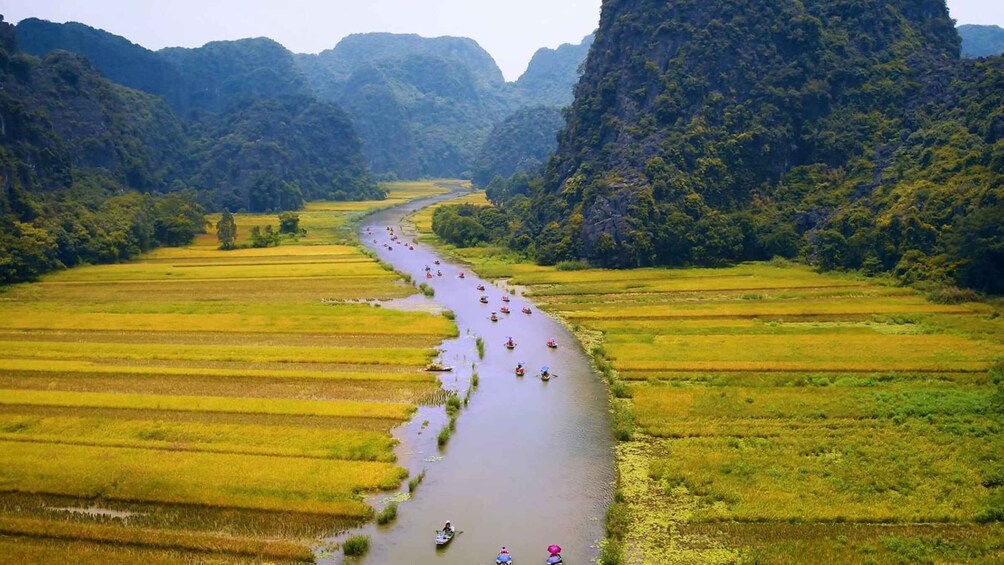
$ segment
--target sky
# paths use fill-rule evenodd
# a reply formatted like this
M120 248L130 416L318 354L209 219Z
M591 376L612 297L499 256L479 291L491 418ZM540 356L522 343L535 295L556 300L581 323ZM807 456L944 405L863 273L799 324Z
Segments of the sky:
M57 22L76 21L111 32L154 50L169 46L198 47L210 41L263 36L270 37L296 53L314 53L334 47L341 38L352 33L374 32L415 33L429 37L452 35L473 38L493 56L508 80L515 80L525 69L534 52L541 47L556 47L563 43L577 43L598 26L601 0L0 0L0 12L8 22L15 23L29 16ZM996 24L1004 27L1004 0L947 0L952 16L960 23Z

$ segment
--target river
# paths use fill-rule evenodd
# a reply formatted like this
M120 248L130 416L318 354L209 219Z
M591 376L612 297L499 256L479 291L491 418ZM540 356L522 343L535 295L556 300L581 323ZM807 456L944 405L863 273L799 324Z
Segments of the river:
M512 296L511 314L498 313L498 323L488 318L502 306L503 289L452 263L427 245L416 244L413 226L403 224L403 219L422 207L456 196L452 194L405 204L368 217L359 231L362 241L398 270L435 288L434 305L453 311L461 337L443 343L441 361L455 370L440 375L444 386L465 395L474 364L480 383L457 420L457 427L445 449L438 448L435 438L445 422L444 407L423 407L410 423L396 430L398 463L415 475L426 469L426 477L411 499L400 504L397 521L387 526L367 525L361 532L371 536L371 548L363 564L493 564L500 548L507 545L516 563L544 563L550 543L562 546L565 563L590 563L598 553L597 543L603 536L605 511L612 498L614 476L613 439L610 429L606 390L574 336L523 296ZM447 547L437 548L434 543L435 531L450 519L459 533ZM536 377L541 366L548 365L557 376L546 383ZM527 363L526 377L517 378L513 372L518 360ZM479 360L475 342L478 335L484 339L485 357ZM441 270L444 276L426 279L425 266ZM507 336L512 336L518 345L512 352L503 346ZM370 499L377 506L391 495L384 493ZM390 242L390 227L404 244ZM545 347L549 338L557 339L558 349ZM525 304L533 310L528 316L520 311ZM479 303L482 294L489 296L489 304Z

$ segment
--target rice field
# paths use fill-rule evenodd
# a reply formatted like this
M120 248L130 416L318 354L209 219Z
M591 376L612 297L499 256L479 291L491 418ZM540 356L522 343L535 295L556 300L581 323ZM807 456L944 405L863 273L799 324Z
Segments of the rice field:
M629 519L620 534L628 563L997 562L1004 558L1004 531L995 526L1004 511L1001 387L989 373L1004 356L1004 320L992 306L980 304L946 305L930 303L914 291L862 279L819 274L795 265L750 264L727 269L645 270L630 273L597 271L514 271L510 283L527 287L545 308L558 315L596 344L594 352L609 367L620 409L618 466Z
M397 488L407 475L395 462L391 429L410 418L418 404L436 396L439 380L422 370L442 340L457 333L454 324L440 315L396 310L383 304L417 291L360 250L352 230L358 216L384 207L447 191L443 182L391 184L389 199L380 202L310 203L300 215L305 234L284 238L278 247L221 251L211 230L189 247L159 249L127 264L82 267L48 275L38 282L0 290L0 554L19 562L63 561L68 554L81 563L307 561L319 539L371 518L372 510L362 501L366 493ZM252 226L279 225L277 216L237 215L238 244L246 243Z
M839 274L819 274L806 267L781 262L710 269L561 270L522 263L497 248L450 250L484 276L505 280L571 326L611 383L620 495L607 520L611 541L630 564L1004 563L1004 315L1000 303L935 304L916 291L879 280ZM412 218L433 242L426 218Z

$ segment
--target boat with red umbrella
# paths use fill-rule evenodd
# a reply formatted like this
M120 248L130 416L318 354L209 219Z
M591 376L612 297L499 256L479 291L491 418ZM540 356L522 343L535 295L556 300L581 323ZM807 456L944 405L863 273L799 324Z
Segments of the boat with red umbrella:
M548 565L558 565L563 564L563 560L560 554L561 552L561 547L553 544L548 547L549 556L545 563Z

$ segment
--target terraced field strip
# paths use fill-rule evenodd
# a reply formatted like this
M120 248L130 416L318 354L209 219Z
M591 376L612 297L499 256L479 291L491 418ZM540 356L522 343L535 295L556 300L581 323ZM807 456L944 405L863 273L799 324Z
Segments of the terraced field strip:
M7 490L31 493L54 494L88 498L97 497L114 500L156 502L206 506L288 511L366 517L372 510L355 496L362 490L394 489L406 475L401 468L387 463L171 451L167 450L40 444L0 441L5 457L0 477Z
M67 361L55 359L15 359L0 359L0 372L28 372L93 375L119 375L132 377L149 376L197 376L202 378L215 377L246 377L264 379L306 379L344 381L389 381L431 383L435 382L435 377L429 373L412 370L408 372L367 372L261 369L226 369L195 367L159 367L155 366L107 365L91 359Z
M140 346L133 344L89 343L85 356L77 344L58 342L36 342L13 341L0 343L0 353L3 357L49 359L76 359L82 357L96 361L112 359L125 360L238 361L252 363L342 363L386 365L420 365L434 354L434 350L399 348L345 348L333 347L321 348L288 346L278 347L245 347L230 345L214 345L144 344Z
M0 390L0 404L133 409L151 409L173 411L218 412L249 414L296 415L362 418L385 418L406 420L414 409L411 405L396 403L375 403L344 401L304 401L300 400L150 395L17 390Z
M313 554L303 546L279 540L262 540L211 535L188 532L166 532L161 530L130 528L109 525L66 523L42 520L9 518L0 517L0 534L17 535L38 538L73 540L85 540L112 544L200 552L212 554L222 553L254 557L298 561L313 561Z
M396 488L407 473L395 464L391 428L411 417L418 403L439 397L439 380L422 369L443 339L457 333L452 321L426 312L395 310L382 302L415 294L415 289L361 251L351 237L353 218L399 201L445 192L441 182L393 186L388 201L309 205L301 214L302 234L283 237L280 247L219 251L214 233L200 236L190 248L161 249L128 264L86 267L55 273L34 284L19 285L0 295L0 537L0 547L22 556L27 546L41 556L73 552L100 562L189 561L204 553L227 561L245 558L292 561L306 559L315 539L370 517L372 511L362 500L367 491ZM126 509L138 517L113 528L100 517L51 510L94 505ZM278 217L235 215L241 239L255 226L278 225Z
M147 419L124 420L92 417L46 416L0 413L0 439L10 441L156 449L297 457L393 462L391 451L394 442L382 431L307 428L290 425L243 425L203 422L198 423Z

